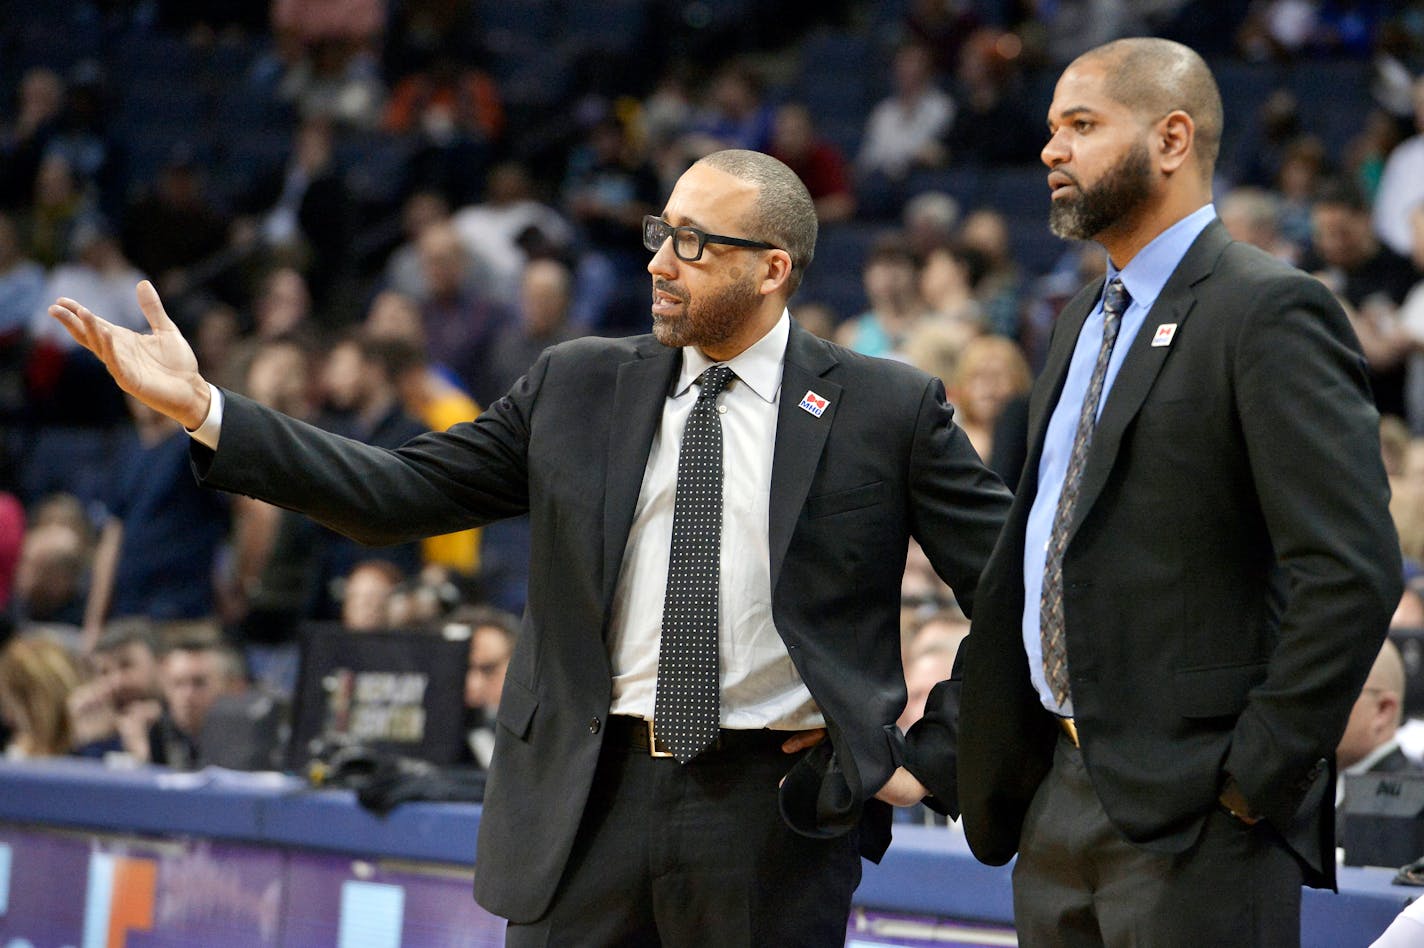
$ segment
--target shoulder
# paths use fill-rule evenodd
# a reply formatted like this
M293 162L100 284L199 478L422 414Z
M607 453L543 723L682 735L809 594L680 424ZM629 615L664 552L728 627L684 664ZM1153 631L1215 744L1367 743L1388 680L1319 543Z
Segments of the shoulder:
M1269 305L1273 307L1296 305L1303 303L1338 308L1332 293L1320 280L1295 266L1280 260L1250 244L1232 240L1223 250L1216 267L1204 286L1228 293L1241 294L1239 302Z
M876 390L891 390L921 393L935 380L929 374L899 359L866 354L828 340L821 339L803 331L797 344L788 353L788 361L808 361L822 359L834 364L825 373L841 385L870 387Z
M610 363L614 364L641 357L666 353L668 349L663 346L651 334L614 338L592 336L583 336L558 343L545 350L550 359L565 364L585 363L590 364Z

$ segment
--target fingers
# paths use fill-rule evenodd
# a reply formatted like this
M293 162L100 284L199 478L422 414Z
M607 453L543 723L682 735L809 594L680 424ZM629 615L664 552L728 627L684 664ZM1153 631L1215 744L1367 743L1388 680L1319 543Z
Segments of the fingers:
M825 739L827 733L825 728L818 728L809 730L797 732L782 744L781 750L787 754L795 753L815 745Z
M101 324L106 325L101 319L77 302L68 298L60 298L54 305L50 306L48 312L59 321L76 341L87 349L98 354L102 332Z
M175 326L167 314L155 288L149 280L143 280L136 286L136 297L140 307L152 329L156 332L163 330L176 330Z

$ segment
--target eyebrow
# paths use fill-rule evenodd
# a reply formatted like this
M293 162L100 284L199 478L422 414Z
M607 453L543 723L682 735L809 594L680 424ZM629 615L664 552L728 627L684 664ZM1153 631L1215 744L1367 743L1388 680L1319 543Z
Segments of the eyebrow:
M1082 105L1078 105L1062 110L1059 114L1059 120L1064 121L1069 120L1076 116L1084 114L1096 114L1095 110L1088 106ZM1048 126L1052 128L1054 120L1050 115L1047 121Z
M677 223L667 217L664 212L663 219L672 226L689 226L705 232L709 232L706 227L696 220L685 216L681 218L681 223Z

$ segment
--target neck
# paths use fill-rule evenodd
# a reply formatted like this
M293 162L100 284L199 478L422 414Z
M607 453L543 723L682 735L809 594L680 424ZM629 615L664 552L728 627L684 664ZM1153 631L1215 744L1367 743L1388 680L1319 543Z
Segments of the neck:
M1143 207L1092 238L1105 248L1114 266L1119 269L1125 268L1138 253L1166 230L1211 201L1209 188L1182 189L1177 193L1169 193L1163 201L1155 205Z
M714 362L728 362L756 343L774 327L785 308L785 301L781 300L773 305L769 302L758 309L753 317L747 320L740 331L724 342L711 346L698 346L699 351L710 360Z

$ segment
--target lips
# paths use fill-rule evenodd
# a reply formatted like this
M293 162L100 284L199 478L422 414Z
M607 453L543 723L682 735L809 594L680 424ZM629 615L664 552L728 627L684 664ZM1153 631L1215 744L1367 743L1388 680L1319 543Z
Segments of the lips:
M685 298L667 291L664 287L654 286L652 294L652 313L657 314L671 314L680 312L686 302Z
M1066 193L1068 189L1077 187L1077 182L1071 175L1062 171L1054 171L1047 176L1047 183L1051 191L1051 196L1056 199L1062 194Z

